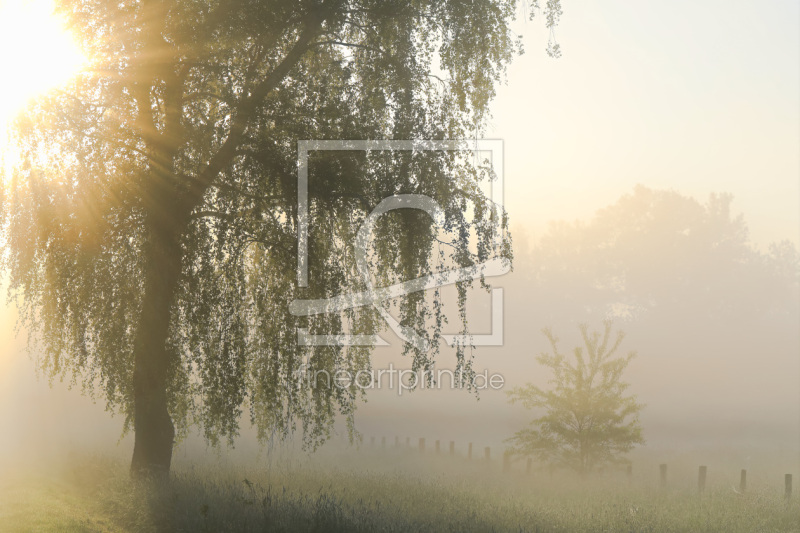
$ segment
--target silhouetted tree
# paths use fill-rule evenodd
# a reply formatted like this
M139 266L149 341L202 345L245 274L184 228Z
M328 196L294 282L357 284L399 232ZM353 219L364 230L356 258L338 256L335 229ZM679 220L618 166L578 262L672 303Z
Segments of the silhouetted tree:
M758 320L780 320L795 310L800 286L800 261L796 247L788 241L772 244L765 253L749 242L748 229L743 217L732 212L730 194L712 194L705 203L672 190L658 190L638 186L611 205L598 210L593 217L584 221L552 223L545 234L535 245L529 258L519 257L518 266L529 274L527 284L535 289L535 298L551 316L543 317L549 324L561 318L572 319L586 313L594 317L616 316L628 319L650 319L655 325L687 318L694 322L701 318L729 322L732 318Z
M365 216L386 196L409 193L432 196L444 209L446 228L456 235L453 255L431 253L438 231L423 212L395 212L376 228L373 260L377 281L394 282L431 274L439 259L462 266L494 256L510 259L509 241L496 245L492 229L506 223L476 185L488 172L469 165L454 153L380 152L312 153L310 164L309 289L295 285L297 213L297 141L304 139L457 139L480 135L496 85L519 46L508 26L518 7L513 0L428 1L338 0L203 1L171 0L62 0L59 4L94 66L65 91L38 103L18 122L18 140L27 162L9 178L2 218L12 292L21 297L28 324L42 342L42 366L52 375L73 374L87 390L104 395L109 409L122 412L135 433L132 472L168 471L174 439L196 421L211 441L235 436L244 408L262 437L289 432L300 422L309 443L325 439L338 412L351 420L358 389L308 385L296 371L305 362L312 372L368 369L368 349L361 347L297 347L297 330L370 332L379 320L374 309L300 319L287 311L293 299L331 297L355 282L353 254L345 250ZM428 366L438 344L438 327L426 330L424 321L439 312L426 310L424 297L416 292L400 304L401 323L433 343L433 351L415 350L415 367ZM557 0L545 3L546 24L552 27L561 12Z
M603 333L589 331L586 325L579 326L584 346L575 348L570 358L558 350L558 340L550 329L542 330L551 345L552 352L539 355L536 360L553 371L552 390L546 391L531 384L508 391L511 403L521 402L528 409L544 408L545 413L531 422L532 427L521 430L508 440L514 446L509 450L511 454L536 457L551 464L571 468L584 475L599 466L624 460L621 456L636 445L644 442L638 416L642 407L634 397L624 395L629 385L622 381L622 374L635 354L631 352L624 356L615 355L624 337L621 331L612 337L612 323L607 320Z

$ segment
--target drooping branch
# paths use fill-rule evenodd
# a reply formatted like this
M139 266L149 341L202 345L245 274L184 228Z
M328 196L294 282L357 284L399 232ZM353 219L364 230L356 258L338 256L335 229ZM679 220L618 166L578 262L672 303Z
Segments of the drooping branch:
M304 28L293 47L271 73L246 96L241 99L235 110L233 120L227 138L199 174L198 185L194 190L196 197L201 197L207 187L215 180L218 175L235 157L239 145L243 141L246 129L254 113L269 93L279 85L293 67L308 50L320 31L325 21L332 14L332 9L322 9L310 12L304 20Z

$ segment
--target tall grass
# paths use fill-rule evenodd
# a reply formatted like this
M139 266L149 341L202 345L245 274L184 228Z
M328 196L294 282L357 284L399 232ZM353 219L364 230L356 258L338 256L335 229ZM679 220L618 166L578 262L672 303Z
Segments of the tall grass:
M800 502L785 503L780 487L757 487L742 496L721 484L710 488L701 498L694 490L678 489L662 491L652 486L615 477L582 481L561 477L505 475L476 461L472 463L421 458L418 454L365 455L336 460L300 461L287 456L284 461L273 458L269 467L250 464L204 465L178 462L168 482L131 482L124 462L96 457L73 464L59 490L71 491L70 499L83 505L94 519L94 525L88 522L85 531L266 532L429 532L599 532L800 532ZM0 511L0 531L12 531L3 525Z

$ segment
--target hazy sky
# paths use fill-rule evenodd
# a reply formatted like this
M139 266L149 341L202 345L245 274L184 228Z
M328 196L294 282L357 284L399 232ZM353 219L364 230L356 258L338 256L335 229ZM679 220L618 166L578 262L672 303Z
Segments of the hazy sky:
M735 195L734 207L748 220L753 240L759 244L785 238L800 242L800 4L794 0L746 1L693 1L563 0L564 14L555 34L564 52L558 61L546 56L547 33L539 22L519 22L516 30L524 36L526 54L516 59L509 71L508 85L500 88L488 137L505 139L507 203L513 221L524 224L539 234L543 220L582 217L614 201L638 182L653 188L671 188L704 200L710 192L729 192Z

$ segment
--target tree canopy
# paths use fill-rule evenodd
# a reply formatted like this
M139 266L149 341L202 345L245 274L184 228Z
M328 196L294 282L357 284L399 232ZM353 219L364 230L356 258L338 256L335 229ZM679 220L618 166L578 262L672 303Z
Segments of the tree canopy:
M508 391L511 403L521 402L528 409L543 408L545 413L531 422L532 427L521 430L509 439L512 454L535 457L552 465L571 468L582 474L586 474L603 465L624 461L623 454L644 441L638 415L642 407L633 396L625 396L628 385L622 379L622 374L636 353L631 352L624 356L615 356L625 335L620 331L612 337L612 322L606 321L603 333L591 332L585 324L579 327L584 346L574 348L571 358L558 350L558 339L549 328L543 331L551 346L552 352L539 355L536 360L552 371L551 390L544 390L531 384Z
M63 0L59 2L92 65L68 87L34 103L16 123L16 141L25 163L3 179L4 267L41 351L41 365L52 377L69 375L88 392L104 398L110 410L121 412L136 435L133 468L169 467L173 438L197 422L211 441L235 436L244 410L263 437L290 432L299 421L310 444L325 438L339 412L351 420L358 389L312 386L295 372L302 363L328 372L369 368L368 347L298 347L297 327L313 332L372 332L379 321L374 309L364 308L341 314L297 317L287 311L293 299L331 297L359 281L349 246L366 215L386 196L423 193L441 205L454 246L438 251L440 231L423 212L397 211L376 227L370 257L378 284L419 278L446 264L469 265L493 256L511 260L507 233L499 244L490 235L507 220L480 191L479 182L491 174L452 152L312 152L310 161L309 288L297 287L297 142L306 139L460 139L481 136L489 104L511 58L522 49L508 26L518 10L514 0L427 1L333 0L126 0L112 3L95 0ZM443 318L416 292L399 303L402 324L432 342L430 353L406 346L418 368L431 364ZM547 27L558 22L560 3L549 0L543 8Z
M762 251L750 241L748 228L742 215L735 214L732 207L733 196L725 193L711 194L706 203L672 190L658 190L639 185L585 221L551 223L528 257L520 257L519 264L528 263L526 286L535 287L535 300L543 302L550 315L541 318L549 323L562 317L571 320L588 313L594 317L617 316L629 319L646 319L661 327L666 319L672 323L683 318L696 322L700 317L725 323L734 318L758 321L794 321L800 286L800 254L790 241L771 243Z

